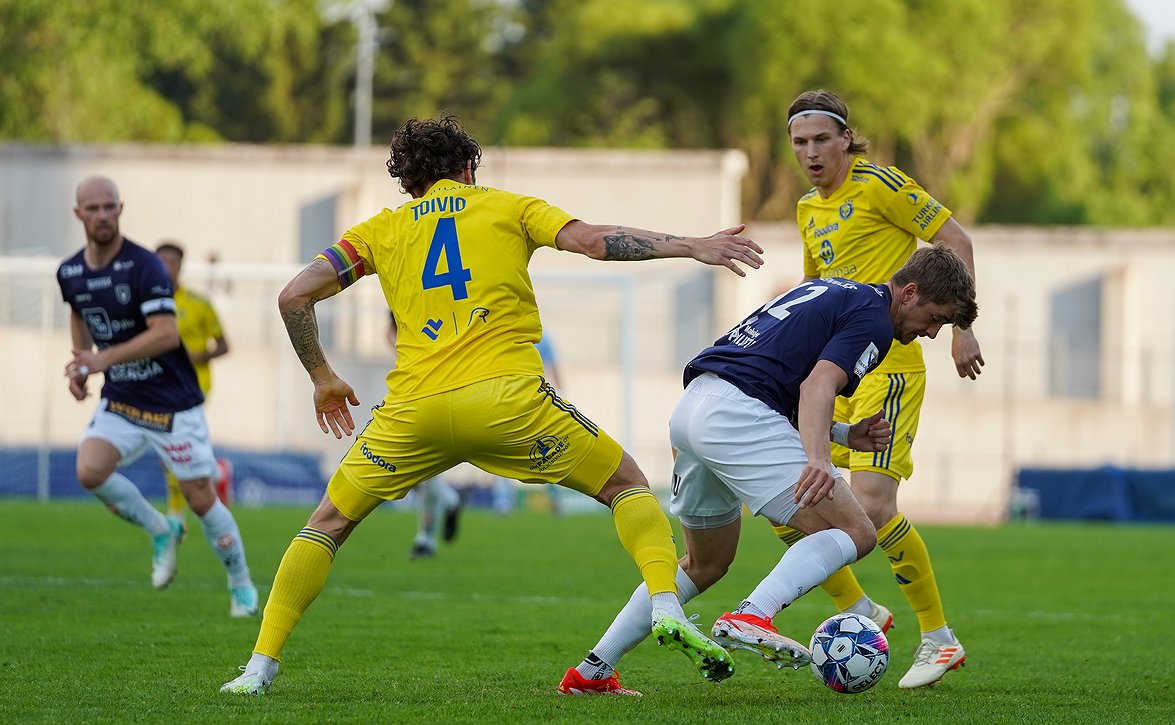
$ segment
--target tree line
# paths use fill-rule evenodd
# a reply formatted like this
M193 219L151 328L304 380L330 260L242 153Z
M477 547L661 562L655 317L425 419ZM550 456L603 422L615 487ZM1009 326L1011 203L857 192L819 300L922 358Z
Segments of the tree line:
M381 144L405 118L454 110L483 145L638 148L740 148L750 158L743 212L752 220L790 219L805 183L790 153L786 109L797 93L814 88L833 89L850 103L850 124L871 142L873 161L901 166L968 222L1140 226L1175 224L1175 43L1148 54L1143 25L1118 0L737 0L396 0L377 4L378 46L374 75L373 138ZM62 144L114 142L207 143L224 142L346 144L352 139L357 34L345 11L370 0L154 0L0 0L0 140Z

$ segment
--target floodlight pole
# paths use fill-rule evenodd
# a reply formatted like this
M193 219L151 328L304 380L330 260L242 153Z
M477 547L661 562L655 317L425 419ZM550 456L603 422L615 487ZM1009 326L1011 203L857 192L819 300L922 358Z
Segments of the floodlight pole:
M358 2L353 7L353 20L358 31L355 97L354 145L359 148L365 148L371 145L372 129L372 111L374 64L378 45L374 3Z

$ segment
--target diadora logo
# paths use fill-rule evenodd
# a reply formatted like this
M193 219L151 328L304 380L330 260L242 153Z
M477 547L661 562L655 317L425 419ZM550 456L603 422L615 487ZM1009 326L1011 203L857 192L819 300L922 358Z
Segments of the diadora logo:
M544 471L569 450L568 438L559 439L553 436L544 436L535 440L529 455L531 460L534 464L530 469L538 471Z
M60 274L63 279L73 278L82 275L84 267L79 262L78 264L68 265L62 265Z
M838 211L841 219L844 220L848 220L853 214L854 209L853 200L850 199L839 207Z
M835 222L834 223L815 229L815 238L819 239L832 233L839 230L839 223Z
M392 463L370 451L365 442L360 445L361 454L372 463L392 473L396 472L396 466Z

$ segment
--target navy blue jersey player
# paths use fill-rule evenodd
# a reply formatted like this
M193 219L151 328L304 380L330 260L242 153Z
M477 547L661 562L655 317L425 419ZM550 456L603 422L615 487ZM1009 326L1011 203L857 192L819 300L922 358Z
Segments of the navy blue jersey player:
M141 490L116 469L151 449L177 478L188 503L201 522L205 536L228 573L231 616L252 616L258 612L258 595L250 577L239 529L230 511L216 497L210 480L217 470L203 408L203 398L192 364L178 337L172 282L159 256L123 237L118 223L123 207L115 183L104 177L91 177L79 184L74 212L85 228L86 246L59 266L57 277L64 301L70 306L73 358L65 370L71 394L80 401L87 397L86 381L90 375L102 373L105 379L97 409L79 444L76 464L79 481L115 514L145 529L153 541L152 584L161 590L173 581L177 568L177 546L184 532L178 520L170 521L142 496Z
M766 303L689 362L684 373L685 391L670 418L670 439L675 452L670 510L680 518L687 551L677 572L678 591L684 602L709 587L725 574L734 558L740 532L743 505L776 524L785 524L809 534L787 550L778 564L733 612L726 612L711 628L714 638L728 648L749 650L778 665L803 666L811 657L804 645L778 633L771 620L776 614L841 567L868 553L876 543L876 530L831 463L830 439L860 451L882 451L889 445L890 425L881 411L852 425L832 422L835 396L852 396L862 377L886 356L894 339L906 344L919 336L934 337L945 323L967 329L977 316L974 282L961 258L945 246L932 246L916 251L886 284L872 285L832 278L808 282ZM637 591L587 658L564 677L575 679L577 691L633 693L620 687L613 674L618 659L649 634L647 596Z

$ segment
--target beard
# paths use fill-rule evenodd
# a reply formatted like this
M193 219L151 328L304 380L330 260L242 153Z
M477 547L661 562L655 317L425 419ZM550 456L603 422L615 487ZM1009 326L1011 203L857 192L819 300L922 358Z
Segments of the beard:
M119 238L119 230L117 225L108 225L96 226L91 232L89 236L92 241L103 246L108 245Z

